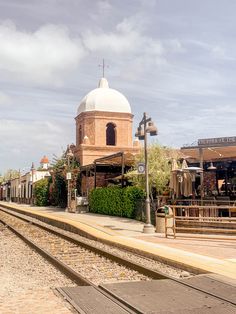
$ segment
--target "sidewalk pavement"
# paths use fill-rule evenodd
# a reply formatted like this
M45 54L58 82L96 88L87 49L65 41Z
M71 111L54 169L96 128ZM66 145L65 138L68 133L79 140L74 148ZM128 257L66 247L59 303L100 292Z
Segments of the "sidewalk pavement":
M156 233L154 234L142 234L144 224L141 222L121 217L109 216L90 213L82 213L78 214L65 212L65 210L53 207L43 207L29 206L24 204L20 205L15 203L0 202L0 205L7 205L22 210L68 223L98 238L118 244L126 246L157 256L162 259L170 260L178 264L183 264L206 271L229 277L234 280L236 285L236 236L215 236L180 234L176 239L170 238L165 238L163 234Z

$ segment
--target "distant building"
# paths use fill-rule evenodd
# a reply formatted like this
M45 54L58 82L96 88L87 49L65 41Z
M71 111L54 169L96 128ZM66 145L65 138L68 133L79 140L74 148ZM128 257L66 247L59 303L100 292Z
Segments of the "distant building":
M46 170L48 170L49 166L49 161L48 157L44 155L45 156L41 159L40 163L41 169Z
M23 173L19 171L19 176L15 178L3 183L0 187L0 194L1 200L12 201L22 203L27 203L29 204L33 202L33 185L38 181L46 177L50 176L49 170L49 160L45 155L40 162L40 167L37 169L35 169L33 162L30 171Z

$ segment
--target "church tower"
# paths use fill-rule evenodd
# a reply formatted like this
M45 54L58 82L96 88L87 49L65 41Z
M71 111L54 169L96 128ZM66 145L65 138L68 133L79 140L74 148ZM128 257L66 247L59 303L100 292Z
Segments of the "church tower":
M132 135L132 129L133 117L130 105L126 97L115 89L109 88L108 82L103 76L100 80L97 88L89 92L82 100L78 108L76 120L76 146L75 153L77 158L82 166L92 164L95 159L119 152L130 153L137 153L139 149L138 145L133 146Z

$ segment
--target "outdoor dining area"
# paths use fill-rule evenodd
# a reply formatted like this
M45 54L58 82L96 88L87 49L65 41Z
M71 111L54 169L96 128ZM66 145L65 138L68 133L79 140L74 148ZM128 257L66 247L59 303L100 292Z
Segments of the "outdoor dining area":
M170 198L167 205L171 208L171 216L165 216L165 232L166 236L171 235L175 237L177 233L202 233L225 234L236 235L236 201L231 199L230 196L220 195L214 185L210 195L206 195L204 175L207 170L203 167L189 166L186 160L184 159L180 161L172 160L172 166L169 186L170 190ZM172 220L171 227L168 223L168 219ZM213 175L216 176L215 169Z
M183 159L181 163L174 160L172 161L172 165L169 188L170 186L171 195L170 204L176 208L176 215L182 216L195 217L236 217L236 201L231 199L229 196L221 196L214 186L209 196L205 194L204 183L204 168L193 166L188 166L187 160Z

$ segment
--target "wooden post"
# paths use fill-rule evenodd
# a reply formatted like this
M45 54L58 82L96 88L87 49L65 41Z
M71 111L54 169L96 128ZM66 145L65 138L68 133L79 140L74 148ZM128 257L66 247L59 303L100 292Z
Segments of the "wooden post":
M176 213L175 212L176 208L173 208L173 226L174 240L176 237Z
M88 169L86 166L86 171L85 175L86 183L85 182L86 188L86 195L88 198L88 188L89 190L88 185Z
M200 187L201 201L201 205L203 205L204 189L204 174L203 170L200 174ZM203 168L203 148L199 148L199 154L200 164L200 168L204 169Z
M167 238L167 216L165 212L165 238Z
M123 189L124 186L124 152L122 152L122 170L121 183Z
M96 188L96 175L97 177L96 169L97 171L96 166L96 160L94 163L94 188Z

